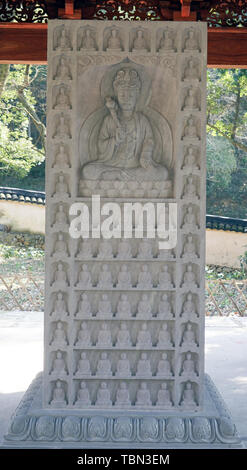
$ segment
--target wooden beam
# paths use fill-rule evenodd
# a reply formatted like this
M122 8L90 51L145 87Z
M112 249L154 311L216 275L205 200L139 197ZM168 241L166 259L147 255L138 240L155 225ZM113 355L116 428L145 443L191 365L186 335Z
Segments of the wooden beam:
M180 0L181 6L181 16L184 17L189 17L190 15L191 0Z
M47 63L47 24L34 24L0 23L0 63L20 63L43 64ZM247 68L247 28L208 28L208 67L235 68Z
M14 63L47 64L47 24L15 23L0 23L0 63Z
M247 28L241 27L242 28L208 28L208 67L231 68L247 68Z

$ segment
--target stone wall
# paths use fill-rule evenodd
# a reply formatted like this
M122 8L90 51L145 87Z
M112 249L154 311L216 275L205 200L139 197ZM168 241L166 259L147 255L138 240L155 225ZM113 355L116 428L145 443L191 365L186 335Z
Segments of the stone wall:
M246 250L247 252L247 238L245 233L228 231L207 229L206 232L206 264L210 264L220 266L225 266L235 268L239 268L240 266L239 256L243 255ZM34 204L9 201L0 201L0 224L5 225L14 232L19 232L23 234L26 232L41 234L45 234L45 206ZM4 237L3 242L12 243L14 238L10 232L7 237ZM27 243L31 244L29 238Z

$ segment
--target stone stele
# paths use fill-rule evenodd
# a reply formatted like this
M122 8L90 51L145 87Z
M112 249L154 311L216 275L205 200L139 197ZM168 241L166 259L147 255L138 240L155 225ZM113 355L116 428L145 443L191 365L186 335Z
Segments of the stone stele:
M47 153L46 186L47 211L46 218L45 348L44 372L34 380L16 411L5 439L5 447L152 448L222 448L241 447L234 424L221 398L208 376L204 374L204 295L205 231L205 164L207 23L171 22L49 20L48 35ZM68 227L73 217L70 207L74 202L91 204L91 195L101 195L101 203L118 202L122 215L124 202L174 203L177 208L177 241L170 249L160 250L157 237L150 238L71 238Z

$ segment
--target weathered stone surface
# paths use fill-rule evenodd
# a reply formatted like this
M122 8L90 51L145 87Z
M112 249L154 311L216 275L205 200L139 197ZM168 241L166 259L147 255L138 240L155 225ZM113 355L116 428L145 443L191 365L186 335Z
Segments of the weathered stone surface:
M20 419L19 410L13 421L7 439L12 441L29 439L38 442L60 441L65 442L105 443L110 447L118 443L132 445L207 445L211 444L228 446L237 443L236 432L216 395L216 410L211 398L214 389L207 379L206 393L209 409L204 400L204 318L205 208L206 23L195 23L69 21L49 21L48 56L47 177L45 352L42 406L39 398L32 405L33 415L28 417L26 399L22 405L27 415ZM177 240L169 249L161 250L157 238L158 228L154 227L154 238L116 238L90 237L99 227L99 221L94 221L86 240L70 238L71 203L85 203L91 209L93 195L100 195L103 203L119 203L119 214L123 219L126 202L155 203L172 203L178 208L173 223L177 223ZM131 233L141 220L140 216L130 226ZM118 227L118 219L112 217L112 227Z
M222 399L209 377L205 375L204 387L205 403L204 409L196 415L192 412L183 413L171 411L153 411L148 413L142 410L129 412L127 417L123 407L121 411L107 409L100 413L99 409L85 411L59 409L51 411L42 408L42 374L39 374L28 389L14 415L8 433L5 437L4 447L44 448L85 448L96 447L113 448L118 445L124 448L147 448L153 445L157 448L214 448L243 448L234 425Z

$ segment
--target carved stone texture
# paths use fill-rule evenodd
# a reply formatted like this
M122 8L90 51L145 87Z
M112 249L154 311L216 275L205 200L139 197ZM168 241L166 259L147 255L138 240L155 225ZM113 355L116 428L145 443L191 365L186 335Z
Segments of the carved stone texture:
M48 49L49 70L48 74L47 199L47 280L46 287L44 407L76 410L97 409L101 415L104 410L130 409L149 413L153 410L197 411L203 407L203 346L202 342L204 245L205 209L204 187L205 175L205 114L206 28L204 24L179 23L176 28L171 23L135 22L65 21L51 22ZM154 238L148 238L146 231L139 239L92 237L92 231L101 226L95 221L86 238L72 239L69 229L72 216L71 206L74 202L86 204L95 193L111 202L120 202L120 212L123 217L125 201L177 203L178 221L177 243L169 249L160 250L157 236L158 226ZM155 417L145 418L134 430L141 440L146 436L153 442L160 431ZM90 438L108 438L105 420L89 419L88 430ZM119 435L131 435L129 420L124 429L120 422L113 424ZM131 229L141 223L142 215L136 213ZM72 424L67 420L62 423L69 436ZM112 229L119 227L115 214L112 218Z

